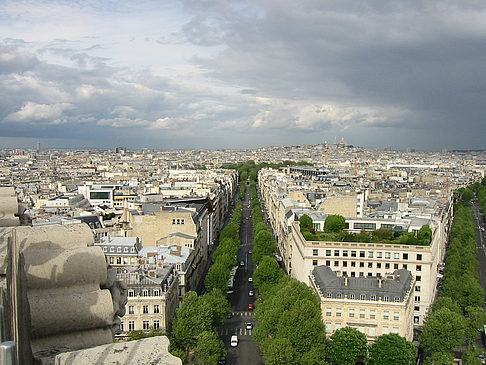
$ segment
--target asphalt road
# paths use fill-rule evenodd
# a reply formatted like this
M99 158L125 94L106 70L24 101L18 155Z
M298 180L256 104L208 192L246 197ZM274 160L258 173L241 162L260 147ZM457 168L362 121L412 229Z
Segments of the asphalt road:
M480 281L481 287L486 291L486 233L482 229L486 230L486 226L483 215L480 211L478 203L474 201L472 203L472 207L474 214L475 218L475 222L477 230L477 237L476 241L478 250L477 251L477 258L479 262L480 266L479 271Z
M245 194L245 198L243 202L243 207L242 222L240 232L241 245L238 254L238 264L243 261L244 265L238 267L234 283L233 293L228 295L232 309L232 317L226 320L223 327L220 332L220 337L224 342L228 352L227 361L227 365L258 365L263 364L262 356L256 344L252 338L253 329L246 329L247 323L255 324L254 311L248 309L248 304L256 302L257 294L252 283L247 279L253 275L254 267L252 256L249 252L253 246L252 224L250 203L251 191L247 188ZM230 340L232 335L237 335L239 342L237 347L230 347ZM250 289L254 292L254 297L249 296Z

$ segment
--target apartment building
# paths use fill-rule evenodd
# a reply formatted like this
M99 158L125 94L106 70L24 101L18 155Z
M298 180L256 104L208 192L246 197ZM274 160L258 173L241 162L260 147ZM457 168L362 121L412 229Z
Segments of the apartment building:
M330 335L337 330L344 327L354 327L366 335L369 341L373 341L382 334L395 333L411 341L413 337L413 326L412 322L413 312L413 295L414 279L409 270L399 269L384 277L349 277L334 271L328 266L321 265L314 268L310 280L311 285L320 297L322 314L326 329L326 333Z
M170 323L179 304L178 285L178 276L173 265L163 267L153 267L147 270L140 268L135 271L127 271L118 273L116 278L125 282L128 288L128 295L125 316L121 318L120 329L123 333L136 330L148 330L151 328L167 331L170 327Z

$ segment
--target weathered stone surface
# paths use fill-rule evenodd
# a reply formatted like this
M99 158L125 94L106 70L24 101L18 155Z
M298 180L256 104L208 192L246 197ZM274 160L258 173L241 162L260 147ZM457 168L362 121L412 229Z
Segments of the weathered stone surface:
M168 353L169 342L168 338L164 336L159 336L135 341L98 346L93 348L60 354L55 357L55 365L155 365L182 365L182 360Z
M0 227L5 227L16 226L20 225L20 221L18 217L19 209L17 198L17 196L13 187L0 187Z

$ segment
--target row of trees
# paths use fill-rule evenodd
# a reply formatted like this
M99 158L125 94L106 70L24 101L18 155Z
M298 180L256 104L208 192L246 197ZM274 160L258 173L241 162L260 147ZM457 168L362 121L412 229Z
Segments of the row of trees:
M305 239L309 241L328 241L351 242L365 242L388 243L397 243L411 245L429 245L432 238L432 232L429 225L423 225L418 233L410 232L394 232L390 229L381 229L370 231L362 231L359 233L353 233L345 231L345 218L339 215L329 215L324 222L324 232L318 232L314 229L312 219L305 214L300 217L300 230Z
M220 233L219 241L217 249L213 252L212 259L213 263L209 269L205 279L205 286L206 290L219 289L222 293L226 292L231 269L237 264L237 253L241 242L240 241L239 235L242 213L242 204L240 200L236 206L231 218L229 222Z
M479 350L474 343L480 335L479 329L486 323L486 316L482 307L484 294L479 282L478 272L479 264L476 257L476 230L473 214L468 204L474 194L474 190L469 187L458 190L456 196L461 202L454 205L454 217L450 232L445 262L445 275L440 290L440 296L434 303L424 324L420 338L421 347L430 355L426 360L426 364L437 365L450 364L454 358L453 349L460 349L465 353L462 359L464 365L473 365L482 363L477 357Z
M172 324L171 339L171 353L182 359L184 363L193 363L201 365L217 364L219 358L226 356L226 350L223 342L219 339L217 332L221 327L230 310L230 306L226 296L227 287L231 269L237 264L237 254L240 244L240 227L242 215L242 203L240 199L236 205L228 224L221 230L218 241L218 245L212 256L212 264L209 269L204 282L207 293L201 296L192 291L185 294L181 305L177 310Z

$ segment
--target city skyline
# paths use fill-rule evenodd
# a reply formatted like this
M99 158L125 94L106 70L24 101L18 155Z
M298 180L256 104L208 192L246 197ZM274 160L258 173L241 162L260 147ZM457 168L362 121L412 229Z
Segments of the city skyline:
M38 141L46 148L110 148L123 145L129 148L186 149L254 148L265 146L316 144L343 138L350 144L371 148L413 149L431 151L446 149L484 149L482 137L486 132L484 96L486 75L481 72L486 54L481 42L486 34L486 4L469 1L412 3L401 1L390 4L308 1L297 3L248 1L234 2L209 1L131 2L39 1L2 1L0 14L0 148L34 147Z

